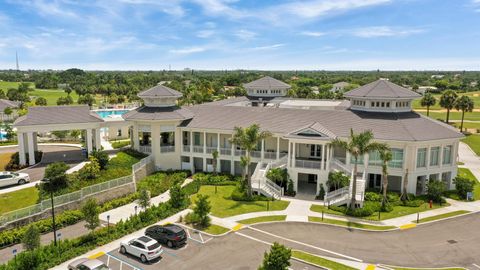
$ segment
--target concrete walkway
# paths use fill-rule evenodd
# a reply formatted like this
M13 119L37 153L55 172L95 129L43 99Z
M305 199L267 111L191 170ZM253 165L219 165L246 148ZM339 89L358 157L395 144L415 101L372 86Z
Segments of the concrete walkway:
M475 153L467 144L460 142L458 155L459 157L459 161L464 163L464 165L459 165L459 167L462 167L470 169L476 178L480 181L480 157L478 157Z

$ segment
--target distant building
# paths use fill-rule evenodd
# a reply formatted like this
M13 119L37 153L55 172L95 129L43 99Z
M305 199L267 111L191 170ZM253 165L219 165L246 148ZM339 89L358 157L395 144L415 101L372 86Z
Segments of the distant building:
M440 92L440 91L437 87L433 86L419 86L417 90L414 90L418 93L423 95L427 92L436 93Z
M440 79L444 78L445 75L437 74L436 75L432 75L431 78L434 79Z
M331 89L330 88L330 92L337 92L342 91L351 84L348 83L346 82L341 81L343 82L338 82L334 84L333 85Z
M15 120L18 116L16 109L18 109L20 105L20 102L7 100L5 99L0 99L0 117L1 121L10 121ZM11 108L13 110L12 114L8 115L4 113L4 112L7 107Z

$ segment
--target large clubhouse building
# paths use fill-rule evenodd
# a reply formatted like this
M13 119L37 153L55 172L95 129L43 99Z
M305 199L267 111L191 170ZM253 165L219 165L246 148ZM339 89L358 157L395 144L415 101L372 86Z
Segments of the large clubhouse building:
M245 154L244 150L230 143L235 127L246 127L256 123L263 130L271 132L272 136L259 143L257 149L252 152L252 167L254 187L258 184L258 192L269 194L277 188L266 182L265 171L273 167L285 167L296 189L299 193L314 195L318 193L321 183L325 185L330 171L339 170L351 176L353 160L345 150L332 147L329 143L336 138L348 140L351 128L356 133L371 130L376 141L388 143L392 150L393 158L389 164L389 190L400 191L405 180L409 193L424 194L429 179L443 180L449 188L453 188L452 180L457 174L457 156L459 140L463 135L450 126L412 111L412 100L420 96L416 93L383 79L365 85L344 94L345 100L318 100L294 99L286 96L289 85L270 77L264 77L258 80L245 84L247 96L190 106L178 107L177 100L183 94L160 84L137 95L144 100L144 105L123 114L121 121L114 121L115 125L129 125L133 149L150 154L157 168L162 170L177 169L197 171L212 171L212 152L218 151L218 170L225 173L241 174L240 157ZM93 116L76 119L85 114L83 107L77 106L76 112L63 116L72 119L51 123L46 122L38 123L37 111L32 109L26 117L18 119L15 124L19 133L20 159L25 164L28 150L36 147L35 135L29 135L37 130L34 125L60 125L63 129L69 120L87 129L87 146L89 151L99 147L99 129L113 125ZM378 153L373 152L361 158L358 165L362 193L367 188L378 188L381 184L381 162Z

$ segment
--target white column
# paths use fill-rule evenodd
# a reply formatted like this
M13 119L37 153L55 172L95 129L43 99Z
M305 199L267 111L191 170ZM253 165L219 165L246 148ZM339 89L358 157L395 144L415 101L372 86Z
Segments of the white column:
M29 165L34 165L35 163L35 154L34 145L33 132L28 132L27 135L28 147L29 161Z
M280 159L280 137L277 137L277 147L276 158L277 160Z
M190 131L190 153L193 153L193 131Z
M86 139L87 153L89 154L91 153L93 149L92 144L92 129L86 129Z
M264 138L261 142L261 159L263 162L264 158L265 144L265 141Z
M37 132L35 132L33 133L33 137L34 145L33 143L34 147L34 151L38 151L38 145L37 136Z
M19 156L19 164L22 165L26 165L26 159L25 155L26 151L25 150L24 133L22 133L18 132L17 135L18 140Z
M325 146L324 144L320 145L322 146L322 154L321 169L325 170L326 169L326 165L325 167L326 163L325 161L326 157L326 151Z
M295 167L296 165L296 144L297 143L293 142L292 159L292 165L290 166Z
M132 135L133 144L132 146L135 150L139 150L139 132L137 124L135 123L132 127L132 132L131 137Z
M217 133L217 151L219 155L220 153L220 133Z
M232 143L230 143L231 151L231 156L230 154L231 160L231 174L234 175L235 173L235 166L234 155L235 157L234 148L234 144ZM233 139L233 135L232 133L231 139Z
M203 135L203 152L205 155L206 151L206 143L207 145L206 140L206 132L204 132ZM205 161L204 163L204 168L206 168Z
M95 147L97 151L101 150L101 133L100 135L101 131L100 128L96 128L98 129L95 129Z
M291 167L291 143L292 142L288 141L287 160L287 167Z

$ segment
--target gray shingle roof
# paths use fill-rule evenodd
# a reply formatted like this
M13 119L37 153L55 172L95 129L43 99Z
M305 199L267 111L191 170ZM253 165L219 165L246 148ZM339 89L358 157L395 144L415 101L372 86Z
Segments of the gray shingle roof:
M20 102L3 99L0 99L0 112L3 112L7 107L14 108L18 108L20 104Z
M196 115L193 119L183 125L187 127L207 129L233 130L234 126L246 127L254 123L259 124L262 129L275 133L287 134L318 122L324 128L336 136L345 138L350 135L350 127L356 132L372 130L376 139L402 141L420 141L459 138L464 136L452 127L413 112L399 113L360 112L348 110L312 110L252 107L212 106L198 105L189 109Z
M392 99L399 98L416 98L421 97L421 95L403 87L384 79L381 79L362 86L352 90L344 94L344 97L349 98L357 98L361 97L368 98L388 98Z
M27 114L19 118L14 122L14 126L46 125L55 124L66 124L87 123L104 122L100 116L93 112L91 112L89 106L39 106L37 107L30 107Z
M184 120L193 118L194 114L189 110L184 108L174 107L151 107L143 106L136 109L130 111L122 115L125 120Z
M291 88L291 86L283 82L268 76L266 76L257 80L244 84L245 89L259 89L263 90L280 89L287 89Z
M159 84L149 89L143 91L138 94L137 96L141 98L148 97L183 97L182 93L168 87Z

